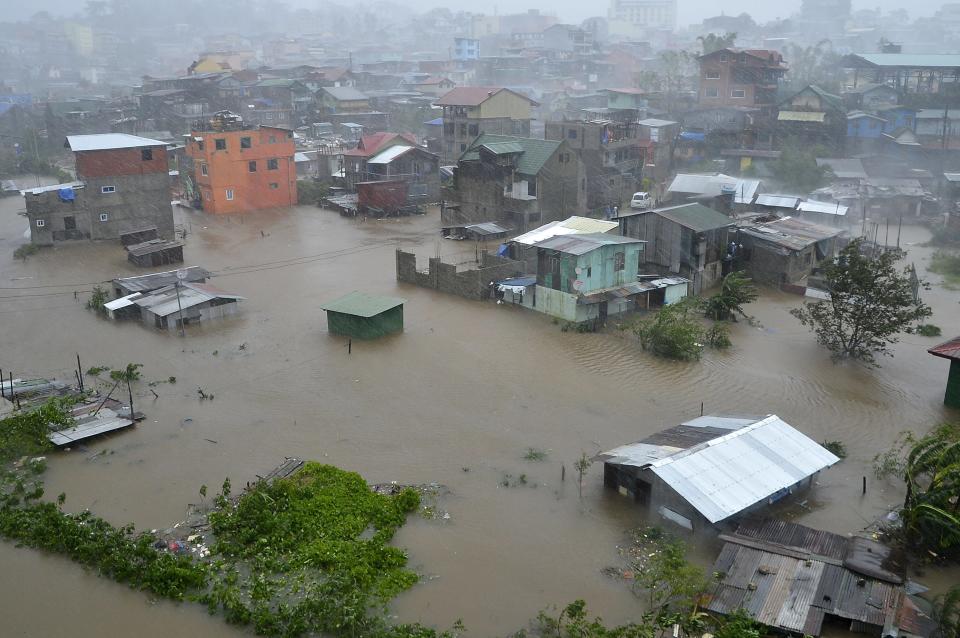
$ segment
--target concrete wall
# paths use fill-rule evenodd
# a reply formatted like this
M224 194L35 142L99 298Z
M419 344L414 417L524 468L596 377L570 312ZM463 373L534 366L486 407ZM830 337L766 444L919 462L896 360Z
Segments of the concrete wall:
M458 271L457 265L444 263L440 258L430 258L427 272L421 272L417 270L416 254L397 250L396 255L396 274L399 281L437 290L443 292L477 300L484 300L491 297L492 289L490 282L524 274L525 264L483 252L479 268Z
M166 172L151 173L87 179L83 188L75 189L76 199L72 202L60 201L57 190L25 195L27 215L30 223L32 242L39 245L50 245L58 241L77 239L106 240L119 238L120 234L153 226L157 226L159 237L172 240L174 233L173 215L170 200L170 178ZM73 218L75 230L67 231L67 218ZM113 187L114 192L102 193L102 187ZM100 221L101 214L107 214L107 221ZM41 227L36 224L41 218L45 224Z

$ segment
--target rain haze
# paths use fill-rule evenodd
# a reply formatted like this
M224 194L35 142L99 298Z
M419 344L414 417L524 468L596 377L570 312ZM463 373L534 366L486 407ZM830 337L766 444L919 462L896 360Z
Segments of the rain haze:
M0 636L328 636L335 638L573 637L728 638L792 635L832 638L957 638L960 621L960 3L820 0L757 4L674 0L539 3L328 2L237 0L42 0L3 7L0 35Z

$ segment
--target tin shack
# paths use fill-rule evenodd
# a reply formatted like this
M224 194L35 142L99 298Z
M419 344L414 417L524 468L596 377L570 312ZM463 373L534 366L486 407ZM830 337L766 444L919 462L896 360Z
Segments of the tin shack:
M320 308L327 312L328 331L332 334L341 335L359 339L373 339L403 331L403 309L404 299L395 297L372 295L355 291L325 304Z

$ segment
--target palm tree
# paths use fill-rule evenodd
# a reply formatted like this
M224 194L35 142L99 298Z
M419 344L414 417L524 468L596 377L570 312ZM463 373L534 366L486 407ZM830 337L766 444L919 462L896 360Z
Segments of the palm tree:
M125 382L128 389L128 393L130 409L130 420L134 421L134 410L131 383L140 379L140 374L139 369L144 366L141 364L128 363L124 369L111 371L110 378L117 382Z
M960 586L955 586L946 593L938 597L934 602L932 617L937 624L938 638L960 638Z
M947 552L960 550L960 474L960 441L942 429L936 433L921 440L914 446L907 457L904 478L907 490L901 517L908 545Z

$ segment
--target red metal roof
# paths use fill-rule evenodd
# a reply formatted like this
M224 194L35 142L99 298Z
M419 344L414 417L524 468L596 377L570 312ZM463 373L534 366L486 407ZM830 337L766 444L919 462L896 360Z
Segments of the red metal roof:
M343 155L354 157L371 157L378 152L386 147L386 145L398 137L417 146L417 139L413 134L409 133L400 134L389 132L378 132L370 134L363 135L358 144L357 148L344 151Z
M960 335L946 342L929 349L928 352L932 355L948 359L960 361Z

